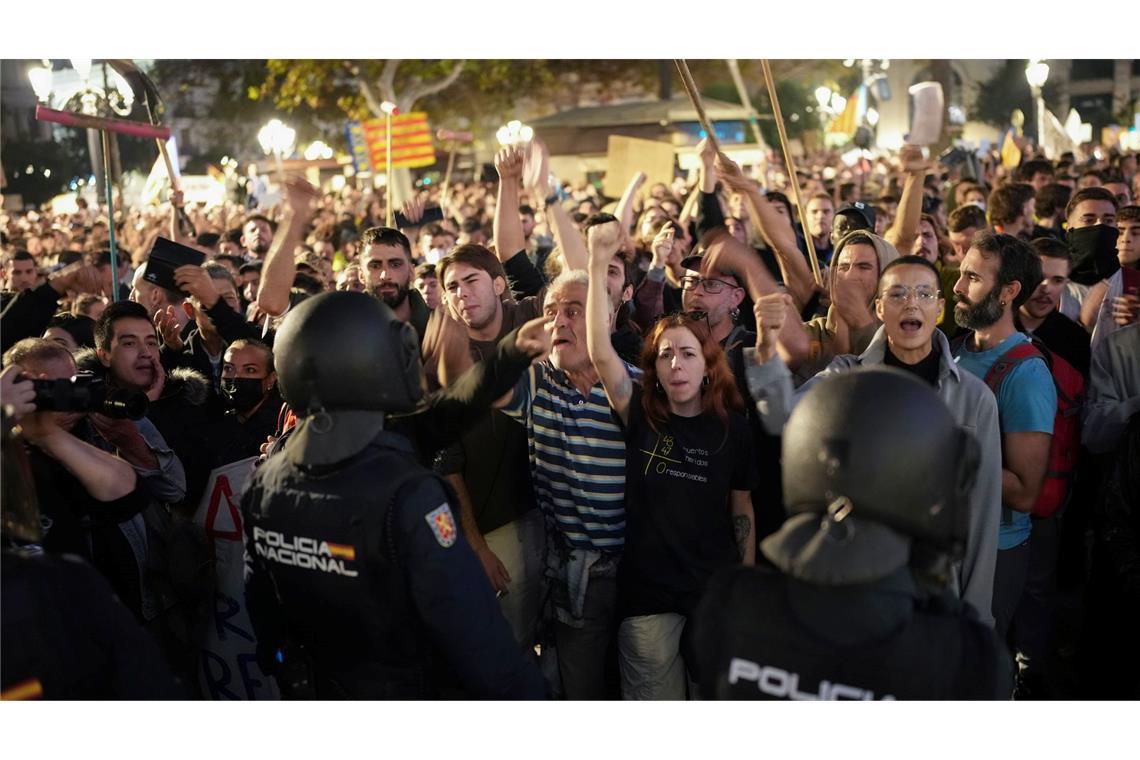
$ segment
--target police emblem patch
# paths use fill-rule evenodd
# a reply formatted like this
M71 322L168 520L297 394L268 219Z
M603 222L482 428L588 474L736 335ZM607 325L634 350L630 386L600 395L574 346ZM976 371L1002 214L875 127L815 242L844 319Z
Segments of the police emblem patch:
M443 503L437 508L427 514L425 518L437 541L442 547L447 548L454 544L457 536L456 525L451 511L447 503Z

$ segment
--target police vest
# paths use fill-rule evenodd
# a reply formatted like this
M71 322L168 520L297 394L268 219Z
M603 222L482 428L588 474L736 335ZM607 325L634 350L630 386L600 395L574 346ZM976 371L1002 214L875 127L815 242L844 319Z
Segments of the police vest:
M289 645L300 645L313 667L318 697L383 699L427 697L433 694L430 653L425 632L412 603L400 555L398 520L399 506L419 481L436 477L417 463L412 455L374 443L332 472L312 473L292 464L286 456L271 457L259 470L243 503L247 504L247 555L252 555L255 571L268 572L277 597L280 628Z
M909 620L880 639L838 646L798 621L787 596L795 591L785 576L767 569L735 568L714 575L698 612L696 637L702 697L719 699L866 700L923 699L992 699L1009 697L1010 662L994 632L981 624L955 614L917 609ZM842 627L846 621L837 618L833 625Z

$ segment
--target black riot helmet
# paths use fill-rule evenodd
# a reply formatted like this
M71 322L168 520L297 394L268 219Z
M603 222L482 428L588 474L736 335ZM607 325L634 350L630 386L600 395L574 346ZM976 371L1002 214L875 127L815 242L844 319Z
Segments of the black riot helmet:
M306 299L288 313L278 331L274 346L275 366L282 395L301 419L285 450L296 465L328 465L341 462L363 449L383 428L386 415L409 411L418 405L424 396L424 379L420 360L418 339L413 327L398 319L386 304L367 294L345 291L325 293Z
M278 331L274 347L276 368L283 397L300 417L315 411L365 410L393 413L413 410L423 397L423 390L418 341L414 328L398 319L387 305L374 297L361 293L343 291L326 293L306 299L289 312Z
M976 473L980 449L971 435L959 428L945 404L930 387L904 371L877 366L822 378L795 408L784 430L782 458L785 506L790 516L781 532L766 540L765 555L783 555L784 559L775 563L794 575L806 557L831 556L809 573L816 582L862 582L882 576L910 558L912 545L930 546L953 558L962 555L968 526L967 496ZM862 567L843 566L849 561Z

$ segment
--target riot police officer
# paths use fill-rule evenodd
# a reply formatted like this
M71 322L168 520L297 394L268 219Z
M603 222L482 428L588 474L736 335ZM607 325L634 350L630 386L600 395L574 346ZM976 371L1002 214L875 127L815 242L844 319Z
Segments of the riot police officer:
M417 334L378 299L356 292L335 292L309 298L289 313L275 339L276 363L282 395L301 419L283 450L261 465L241 503L246 537L247 599L258 639L259 663L275 675L284 694L297 698L425 698L439 695L440 684L459 684L464 694L497 698L542 698L547 690L539 670L520 653L477 558L463 538L440 479L418 464L408 438L385 427L390 416L413 409L424 395Z
M980 450L972 435L960 429L938 395L915 378L890 368L868 368L822 380L794 411L784 431L782 465L787 519L780 530L763 541L760 549L777 569L734 568L712 579L698 611L694 638L702 697L726 699L1008 699L1012 687L1010 657L992 630L974 619L973 611L944 592L953 561L965 544L967 514L965 501Z

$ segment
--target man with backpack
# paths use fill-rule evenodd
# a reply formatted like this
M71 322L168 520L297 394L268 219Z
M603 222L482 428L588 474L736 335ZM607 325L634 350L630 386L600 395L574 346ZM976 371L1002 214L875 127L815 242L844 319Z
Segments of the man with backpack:
M1042 491L1031 514L1032 526L1029 568L1025 588L1013 620L1011 638L1019 653L1020 672L1014 697L1046 696L1045 661L1054 647L1055 607L1060 555L1069 554L1083 533L1087 507L1094 496L1087 487L1094 479L1076 475L1080 445L1080 415L1084 403L1089 367L1089 335L1081 326L1060 312L1060 301L1067 284L1071 266L1068 246L1053 237L1036 238L1031 245L1041 264L1044 277L1030 298L1020 308L1018 314L1023 331L1031 336L1051 367L1058 400L1048 470ZM1085 490L1074 489L1074 481L1084 480Z
M986 381L997 397L1002 444L1002 505L993 604L996 631L1006 637L1024 589L1030 561L1031 512L1038 501L1048 469L1057 405L1057 394L1047 358L1015 324L1013 315L1033 294L1043 278L1042 266L1030 247L1013 236L985 231L977 234L961 265L961 276L955 286L955 321L969 332L953 349L959 366Z

